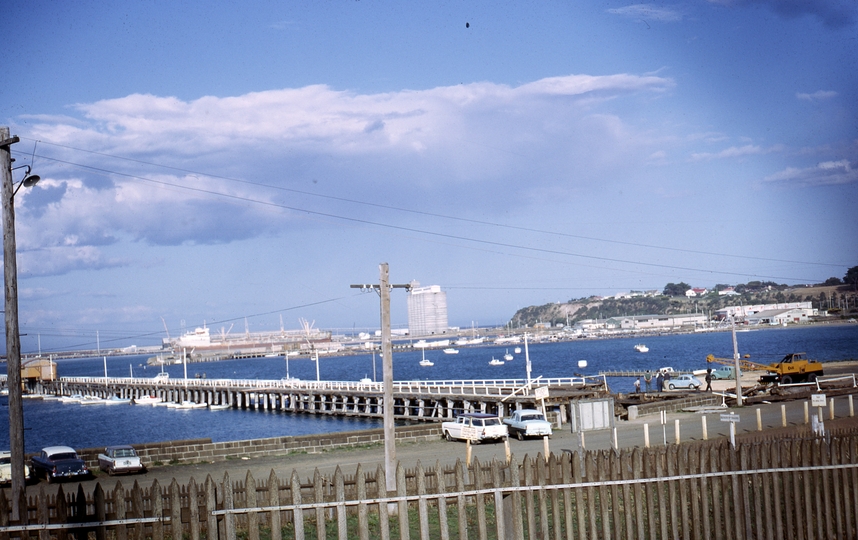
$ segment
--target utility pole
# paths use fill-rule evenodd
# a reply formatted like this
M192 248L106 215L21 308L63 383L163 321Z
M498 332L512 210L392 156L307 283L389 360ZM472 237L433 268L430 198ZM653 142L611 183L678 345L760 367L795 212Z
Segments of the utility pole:
M742 407L743 405L743 401L741 383L741 372L740 359L738 350L735 326L735 318L731 316L732 339L734 355L734 360L736 384L736 392L737 406Z
M390 288L403 288L410 291L410 284L389 285L389 267L387 263L381 263L379 267L380 277L378 285L360 284L351 284L351 288L376 290L380 295L383 377L383 421L385 460L385 470L386 488L388 492L396 491L396 466L393 395L393 374L390 320Z
M14 195L11 166L12 162L10 145L19 142L18 136L10 137L9 127L1 127L0 132L0 174L2 174L2 185L0 191L2 198L5 307L5 325L7 372L10 445L12 516L18 520L20 495L25 486L24 467L23 408L18 308L16 249L14 203Z

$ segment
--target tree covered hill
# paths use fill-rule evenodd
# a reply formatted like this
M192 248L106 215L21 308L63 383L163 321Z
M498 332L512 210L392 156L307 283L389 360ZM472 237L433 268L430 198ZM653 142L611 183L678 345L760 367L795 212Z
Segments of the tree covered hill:
M690 298L685 296L685 291L692 288L684 283L675 284L669 283L661 293L640 294L629 297L593 297L570 300L564 303L554 303L523 308L517 311L510 323L513 327L533 326L540 323L555 326L559 324L573 324L578 321L588 319L601 319L620 316L664 314L701 313L709 314L725 307L732 306L792 302L812 302L813 307L836 316L853 317L858 313L858 294L851 284L845 284L837 278L832 278L823 285L797 287L765 282L751 282L734 286L735 295L719 295L717 291L725 289L727 285L718 285L705 295Z

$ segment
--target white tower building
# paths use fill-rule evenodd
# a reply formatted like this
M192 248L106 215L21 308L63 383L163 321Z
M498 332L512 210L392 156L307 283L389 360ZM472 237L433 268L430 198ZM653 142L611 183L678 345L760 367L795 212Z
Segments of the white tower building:
M423 336L437 334L444 334L448 332L448 320L446 294L438 285L419 287L419 282L413 281L407 298L409 333L413 336Z

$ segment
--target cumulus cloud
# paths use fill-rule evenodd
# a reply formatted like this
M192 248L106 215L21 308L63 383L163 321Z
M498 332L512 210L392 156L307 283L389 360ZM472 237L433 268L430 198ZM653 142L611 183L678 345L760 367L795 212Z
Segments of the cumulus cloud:
M764 181L769 182L791 183L808 186L823 185L849 184L858 182L858 168L846 158L835 161L827 161L821 162L812 167L800 168L790 167L764 178Z
M691 161L697 161L717 159L735 158L768 153L780 150L779 146L764 148L757 145L748 144L740 147L733 146L715 153L705 152L691 153Z
M555 162L562 155L562 169L612 166L626 149L652 143L628 125L629 115L621 117L604 108L617 100L662 94L674 87L672 79L651 75L616 74L605 76L573 75L547 78L515 86L484 82L431 89L368 94L337 90L323 84L225 97L206 96L188 101L174 97L139 94L75 105L81 118L50 117L30 118L31 137L41 139L37 156L44 181L19 198L19 242L22 248L43 249L39 264L24 257L22 264L33 274L57 274L83 267L109 267L128 263L104 256L105 246L136 242L160 245L228 243L307 225L307 211L322 210L314 219L326 220L324 214L358 214L354 207L310 198L320 180L328 193L357 192L355 185L383 189L390 201L410 199L422 190L428 198L453 189L472 204L492 204L486 193L523 191L521 174L529 174L533 163ZM549 184L569 173L537 175L526 185Z
M608 9L606 12L639 20L666 22L674 22L682 20L682 14L676 10L652 4L634 4L623 7Z
M852 0L708 0L712 3L728 6L742 7L752 5L760 5L785 18L795 18L803 16L810 16L817 17L827 26L834 28L840 28L852 25L855 20L858 4Z
M810 101L820 101L834 98L839 94L835 91L827 91L819 90L813 93L796 93L796 96L798 99Z

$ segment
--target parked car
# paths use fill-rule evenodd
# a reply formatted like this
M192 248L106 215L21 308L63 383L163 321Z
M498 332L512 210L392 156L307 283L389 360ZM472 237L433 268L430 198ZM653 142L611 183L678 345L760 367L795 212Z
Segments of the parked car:
M502 440L508 438L508 429L498 416L484 413L464 413L458 417L453 421L442 423L442 433L446 440L451 441L455 439L464 440L469 440L472 442L481 442L487 440Z
M71 447L65 446L52 446L43 448L39 454L31 458L31 467L33 475L37 479L43 475L49 483L58 479L69 478L89 477L91 473L85 463Z
M98 455L99 468L111 475L118 474L141 473L146 471L146 468L137 454L134 448L128 445L119 445L115 446L109 446L105 448L104 452Z
M507 425L508 429L510 435L515 435L520 441L526 437L547 436L551 437L552 432L552 426L545 418L541 411L531 409L521 409L513 412L512 416L505 418L502 422Z
M735 367L731 366L723 366L716 369L711 372L711 376L713 380L730 379L735 379Z
M684 374L671 377L668 388L671 390L678 388L689 388L698 390L702 387L702 382L694 376L690 374Z
M12 478L11 469L11 455L10 451L0 451L0 484L6 484L11 483ZM26 479L30 476L29 468L25 463L24 468L24 475Z

